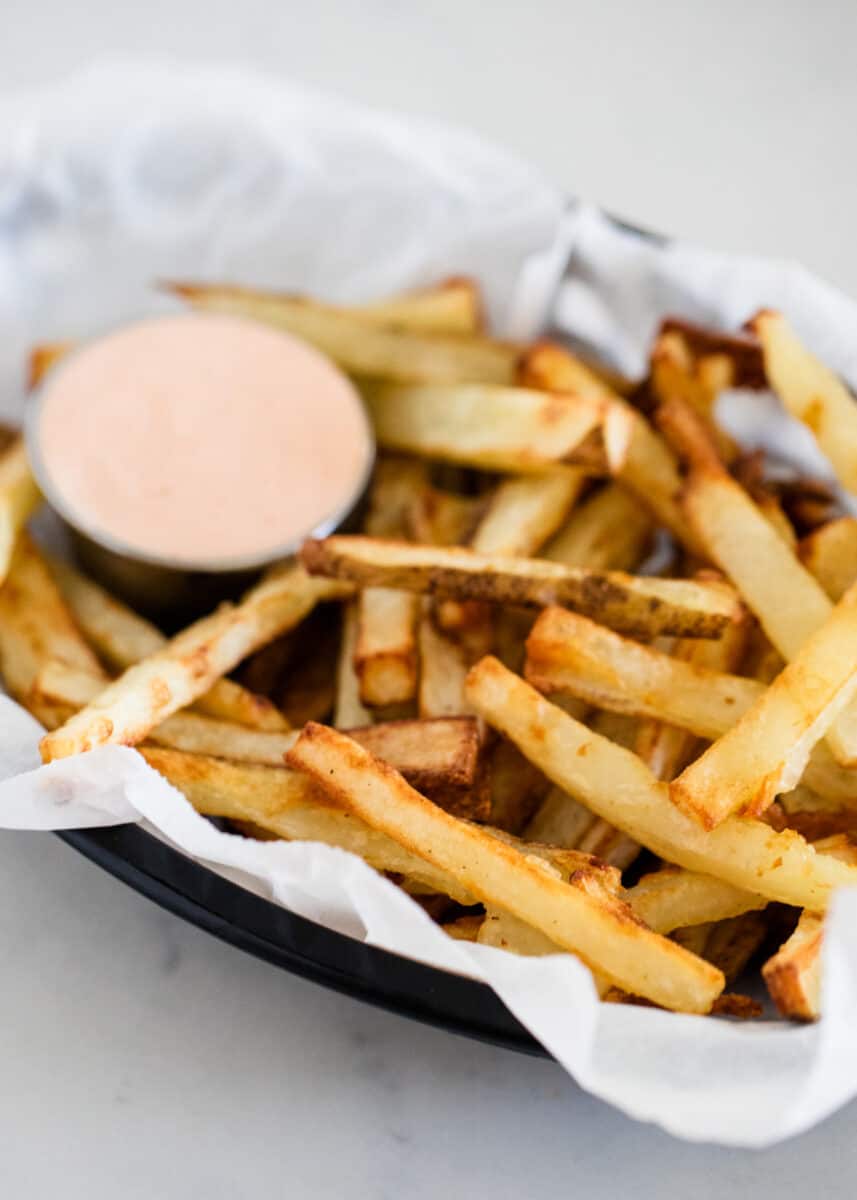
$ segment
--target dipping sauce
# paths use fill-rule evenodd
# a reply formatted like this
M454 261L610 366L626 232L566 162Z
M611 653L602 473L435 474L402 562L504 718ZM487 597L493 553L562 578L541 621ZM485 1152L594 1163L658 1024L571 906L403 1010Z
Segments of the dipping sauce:
M83 346L51 372L41 392L35 441L38 474L57 509L80 530L130 554L192 568L223 569L260 564L291 551L304 536L343 516L360 495L373 455L372 435L359 398L351 382L323 354L288 334L239 318L214 314L185 314L142 321Z

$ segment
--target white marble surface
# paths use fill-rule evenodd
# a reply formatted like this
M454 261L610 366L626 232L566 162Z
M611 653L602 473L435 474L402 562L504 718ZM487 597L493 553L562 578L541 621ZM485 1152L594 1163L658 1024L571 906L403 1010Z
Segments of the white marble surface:
M432 1197L459 1192L502 1199L585 1189L587 1196L769 1196L806 1191L835 1199L853 1194L855 1105L804 1137L762 1155L687 1146L625 1119L583 1095L552 1065L464 1041L373 1010L267 967L162 913L48 835L4 834L0 840L0 1034L4 1074L0 1094L0 1187L4 1196L159 1197ZM851 226L857 176L849 144L857 83L852 61L857 7L840 3L658 3L606 0L595 4L436 1L418 8L383 0L315 0L311 6L286 0L150 0L144 5L33 0L6 13L0 45L0 87L39 83L109 50L241 59L372 101L456 119L525 153L568 187L640 222L728 247L797 257L854 292L857 288L857 244Z

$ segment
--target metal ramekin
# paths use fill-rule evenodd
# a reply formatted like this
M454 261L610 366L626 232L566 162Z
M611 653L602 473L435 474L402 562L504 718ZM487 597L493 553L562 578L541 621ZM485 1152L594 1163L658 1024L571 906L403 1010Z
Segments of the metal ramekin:
M322 537L351 524L365 498L374 464L376 451L374 433L358 390L351 384L362 415L366 445L366 459L351 497L311 529L261 558L256 556L210 561L188 561L145 553L87 524L74 513L56 489L42 457L39 431L42 405L48 387L68 363L64 358L27 399L23 428L32 470L44 497L67 530L76 556L87 572L125 602L168 629L176 628L212 609L219 602L237 597L269 564L293 557L306 537ZM288 503L287 486L284 482L284 504ZM75 351L69 352L68 360L74 357Z

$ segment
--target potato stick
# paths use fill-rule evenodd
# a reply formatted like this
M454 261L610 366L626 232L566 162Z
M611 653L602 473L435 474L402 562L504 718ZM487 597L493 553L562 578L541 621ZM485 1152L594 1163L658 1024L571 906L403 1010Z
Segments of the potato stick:
M455 716L469 711L464 700L463 685L470 663L463 647L452 638L437 630L429 613L425 612L421 618L418 634L421 666L418 689L418 710L421 717Z
M701 369L707 361L725 359L729 365L729 373L724 377L722 366L718 364L718 374L723 380L722 386L756 390L763 390L767 388L761 345L756 337L744 331L734 332L725 332L708 328L677 317L666 317L660 326L660 333L678 333Z
M779 833L756 819L730 817L709 833L671 804L667 786L657 781L633 753L611 743L563 712L494 659L485 659L470 671L466 695L477 712L519 747L554 783L658 855L688 869L708 874L773 900L823 910L835 888L857 884L857 870L821 855L791 830Z
M805 568L813 575L833 602L837 602L857 578L857 517L843 517L831 521L819 527L802 539L798 548L798 555Z
M649 513L632 494L618 484L608 484L575 509L564 526L541 551L541 556L564 565L599 570L633 570L645 557L651 547L653 528Z
M611 470L657 520L668 528L690 549L698 550L698 544L677 502L681 481L676 460L668 447L643 417L570 353L556 344L545 342L538 344L526 353L519 368L519 376L523 382L553 391L567 391L606 401L605 437L608 462Z
M603 452L599 446L604 410L603 402L566 394L548 394L529 389L459 383L443 385L373 387L363 390L380 447L481 469L522 473L537 472L566 463L597 467L603 464Z
M541 547L558 529L578 498L586 480L586 473L579 468L566 468L543 474L507 479L500 484L489 501L487 509L471 539L470 545L477 553L528 556L535 555Z
M380 324L363 314L294 297L215 285L167 284L168 289L201 311L227 313L264 322L309 342L349 372L362 376L400 381L466 381L476 383L511 383L519 351L515 346L481 337L403 328L401 324Z
M733 440L716 425L713 412L717 394L709 385L710 373L706 381L700 379L691 353L681 336L675 332L662 332L655 341L651 356L651 387L660 409L675 404L689 407L703 426L717 452L725 462L731 462L737 457L738 449ZM670 441L668 428L665 429L658 417L657 422Z
M59 593L51 573L36 546L25 533L18 540L7 581L0 591L0 669L9 692L22 703L29 705L30 695L39 672L46 663L56 660L85 674L103 688L106 677L95 655L86 643ZM47 711L39 705L39 714Z
M660 721L711 741L722 736L765 694L765 685L756 680L712 670L696 661L685 661L621 637L592 622L561 609L548 609L539 617L530 634L525 672L530 682L547 694L570 695L610 710ZM824 743L817 743L803 777L813 789L845 806L857 806L857 772L838 766ZM702 655L704 646L714 656L721 642L696 643L695 659ZM660 777L656 759L647 765Z
M144 745L139 750L148 763L182 792L197 811L208 816L251 822L282 839L325 843L358 855L378 871L404 875L421 882L430 890L439 892L467 905L475 903L472 894L444 870L399 846L395 841L365 824L362 820L331 805L326 796L306 775L284 769L235 763Z
M541 956L552 954L563 953L563 948L542 933L511 914L500 909L488 909L480 925L476 938L477 942L523 956ZM593 981L600 998L604 997L611 988L609 981L593 972Z
M17 439L0 454L0 585L4 581L9 571L17 538L42 498L31 472L25 446L21 439Z
M823 915L808 910L803 912L792 935L763 966L762 974L771 997L781 1016L808 1021L817 1020L821 1014L821 953L823 938Z
M833 607L825 592L771 527L741 487L724 473L696 470L686 487L685 502L690 518L713 558L731 579L778 651L788 660L793 659L809 636L829 617ZM828 730L827 738L837 760L847 765L857 761L857 707L848 706Z
M121 671L158 652L167 644L167 638L151 623L131 610L98 585L61 560L51 559L50 566L63 597L78 624L103 661L111 668ZM251 692L230 679L220 679L193 705L197 710L215 718L262 730L283 731L289 728L288 722L269 699Z
M857 404L844 384L804 346L781 313L766 310L757 314L750 324L762 345L766 374L771 386L788 412L810 429L844 487L857 492Z
M337 667L335 704L334 709L334 724L338 729L368 725L372 720L371 711L362 704L359 692L359 680L354 669L353 657L356 643L358 614L356 601L350 601L344 608L340 648Z
M298 566L273 570L236 605L226 605L181 632L154 655L129 668L94 701L59 729L45 736L41 748L45 762L109 743L135 745L166 717L196 700L220 677L261 646L299 623L320 600L343 594L335 589L321 587Z
M483 326L483 309L479 286L473 279L465 277L452 277L436 285L398 295L388 300L361 305L352 309L354 314L380 324L391 325L414 331L469 334L478 333Z
M598 819L586 806L573 799L557 787L552 787L524 831L525 840L535 840L572 848L579 846L587 832L597 823Z
M647 637L665 633L689 636L715 636L740 615L740 606L732 590L724 584L635 577L616 572L594 572L537 559L483 556L467 549L424 547L352 536L336 536L304 543L300 558L311 573L346 580L365 586L380 585L508 604L542 606L560 603L598 616L605 624Z
M360 701L371 708L405 703L414 698L418 684L418 659L417 628L420 612L420 598L412 593L380 587L365 588L358 600L358 626L353 661L359 684Z
M821 628L805 642L803 648L750 709L670 786L672 801L710 828L731 813L745 812L757 815L766 809L778 794L794 787L803 775L811 750L857 691L857 586L846 594Z
M710 876L668 866L641 877L638 883L624 892L624 897L639 917L651 928L660 933L667 934L678 928L714 922L737 916L749 911L762 909L769 903L765 898Z
M642 847L635 840L602 819L597 819L583 835L577 844L577 849L592 854L621 871L625 871L639 856Z
M722 988L721 974L635 921L629 908L603 890L596 896L548 873L531 856L498 842L483 830L450 817L410 788L401 776L337 732L311 723L305 728L289 756L289 765L305 771L326 788L340 805L455 876L463 886L491 906L500 907L530 924L607 976L611 982L680 1011L707 1012Z
M464 543L476 528L487 503L487 498L480 497L461 496L426 485L413 495L408 511L405 516L405 529L408 540L435 545L452 545Z
M50 370L54 366L70 351L74 349L75 343L70 341L58 341L38 344L31 349L28 362L27 388L31 391L39 386Z

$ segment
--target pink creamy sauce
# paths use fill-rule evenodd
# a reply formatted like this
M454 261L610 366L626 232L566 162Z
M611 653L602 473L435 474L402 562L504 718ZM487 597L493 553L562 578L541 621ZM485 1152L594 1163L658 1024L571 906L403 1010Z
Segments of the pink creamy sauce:
M205 564L271 557L346 508L359 489L371 453L367 425L358 396L348 379L317 350L286 334L242 319L210 314L186 314L139 322L85 346L50 376L44 391L38 429L43 468L69 518L87 533L108 537L144 555Z

